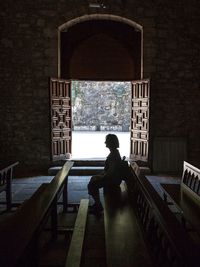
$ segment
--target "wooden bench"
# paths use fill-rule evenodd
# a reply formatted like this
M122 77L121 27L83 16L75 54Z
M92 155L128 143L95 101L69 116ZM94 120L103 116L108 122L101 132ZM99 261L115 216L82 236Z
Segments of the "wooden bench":
M177 266L181 267L185 266L190 267L199 266L198 254L199 248L189 236L182 224L177 219L151 184L140 169L136 167L137 163L131 163L133 171L132 182L131 181L132 187L130 191L130 198L132 199L132 203L135 210L145 238L154 260L156 266Z
M0 166L0 193L4 191L6 192L6 202L0 202L0 204L6 204L7 210L10 210L12 206L12 187L13 171L14 167L19 164L19 162L15 162L15 163L5 166Z
M57 236L57 201L62 191L63 194L63 210L66 211L67 200L64 199L67 195L67 179L69 171L73 165L73 162L67 162L59 172L49 184L42 184L29 200L24 202L20 208L11 216L7 220L0 223L0 265L5 267L26 266L28 260L32 265L36 267L38 259L37 251L38 251L37 244L40 233L49 216L51 216L51 226L52 236L55 240Z
M0 237L1 235L0 244L0 265L5 267L14 266L20 266L20 263L23 267L23 256L25 252L28 254L26 250L28 246L31 246L33 250L33 254L31 257L32 262L36 253L36 249L34 248L33 239L36 232L41 222L40 223L41 216L39 216L40 211L39 202L42 201L42 195L47 185L43 183L38 189L29 200L28 200L11 216L5 221L1 222L0 227Z
M126 189L123 182L122 183L119 190L107 191L104 192L104 213L105 231L106 251L107 267L129 267L131 266L138 267L142 266L153 267L150 255L148 252L144 239L135 214L130 202L128 196Z
M187 162L184 161L182 177L180 185L174 184L161 184L163 191L164 200L171 205L176 205L182 214L182 222L185 224L189 224L189 226L184 225L191 231L192 229L197 231L199 234L199 243L200 241L200 170Z

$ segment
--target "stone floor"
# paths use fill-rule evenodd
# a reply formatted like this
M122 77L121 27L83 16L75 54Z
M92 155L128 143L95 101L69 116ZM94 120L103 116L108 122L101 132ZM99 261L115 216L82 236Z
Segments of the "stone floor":
M13 179L12 186L12 201L14 205L20 204L21 203L30 197L38 188L42 183L48 183L52 180L54 176L32 176L34 177L29 177L23 178ZM89 197L87 191L87 184L90 178L89 176L69 176L68 185L68 192L69 202L72 203L79 203L81 198L87 198ZM5 199L5 192L0 193L0 202L4 201ZM0 204L0 212L4 211L5 209L5 205Z

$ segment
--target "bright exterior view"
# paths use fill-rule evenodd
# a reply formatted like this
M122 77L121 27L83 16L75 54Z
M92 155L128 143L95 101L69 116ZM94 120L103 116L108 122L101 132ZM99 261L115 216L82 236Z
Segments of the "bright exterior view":
M119 137L120 147L119 149L122 156L129 157L130 149L130 130L131 108L131 86L130 82L114 82L108 81L104 82L86 81L73 81L72 84L72 154L73 158L105 158L108 154L108 150L105 146L105 136L109 133L114 133Z

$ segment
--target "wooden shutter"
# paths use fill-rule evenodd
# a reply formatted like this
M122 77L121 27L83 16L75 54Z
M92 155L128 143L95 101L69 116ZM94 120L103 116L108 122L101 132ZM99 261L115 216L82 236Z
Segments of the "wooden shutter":
M71 84L69 80L65 80L50 78L50 92L51 114L51 134L52 156L52 160L56 160L65 159L67 153L71 153L72 134L71 129Z
M132 106L131 113L131 141L130 158L134 160L135 161L143 161L147 162L148 160L149 146L149 106L150 88L150 84L149 80L139 80L137 81L133 81L132 84L132 103L131 108Z

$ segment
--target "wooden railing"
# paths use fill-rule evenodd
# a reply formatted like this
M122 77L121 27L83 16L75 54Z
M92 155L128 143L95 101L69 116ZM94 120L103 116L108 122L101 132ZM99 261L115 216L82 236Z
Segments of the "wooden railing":
M0 193L4 191L6 192L6 202L0 202L0 204L6 204L7 210L10 210L12 206L12 187L13 171L14 167L19 164L19 162L15 162L15 163L9 165L1 166L0 167Z
M197 248L189 237L183 226L181 224L170 211L167 206L141 171L137 168L135 163L131 163L133 176L128 183L130 196L135 210L142 227L143 232L150 250L153 255L155 266L169 266L190 267L199 266L197 254L198 256Z
M200 170L187 162L184 162L182 178L181 185L181 189L188 192L190 195L199 205L200 207Z

